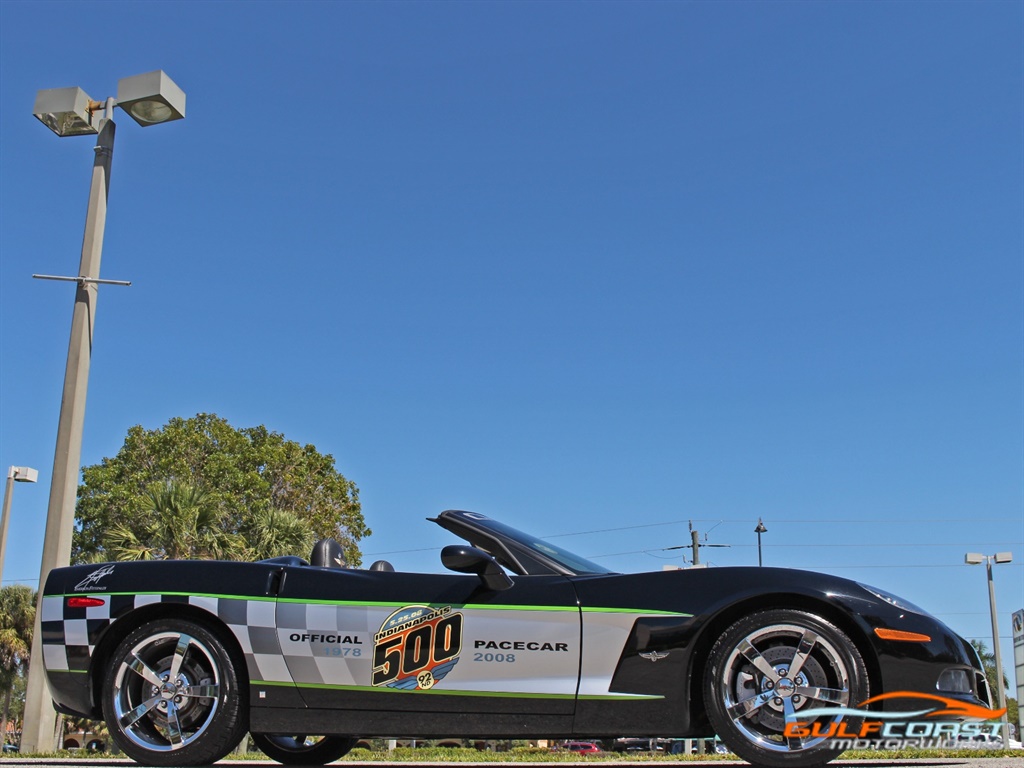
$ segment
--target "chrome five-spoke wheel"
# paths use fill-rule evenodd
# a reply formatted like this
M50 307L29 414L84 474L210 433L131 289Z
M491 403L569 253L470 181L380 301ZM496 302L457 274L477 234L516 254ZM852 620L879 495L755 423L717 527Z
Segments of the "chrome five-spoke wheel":
M162 766L195 765L207 764L224 756L237 744L244 732L239 686L230 654L218 637L202 626L186 621L154 621L137 629L120 644L112 657L105 681L103 702L104 716L111 734L126 753L137 761Z
M719 736L739 755L754 764L805 768L825 764L839 752L830 742L843 715L821 711L852 707L868 697L868 681L864 663L853 642L842 632L820 617L794 610L767 610L742 619L728 628L714 645L705 676L705 694L709 717ZM801 726L786 728L788 723Z

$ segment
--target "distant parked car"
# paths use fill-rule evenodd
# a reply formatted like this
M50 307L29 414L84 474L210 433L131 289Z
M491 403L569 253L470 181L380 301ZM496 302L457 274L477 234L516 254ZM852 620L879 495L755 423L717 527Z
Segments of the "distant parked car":
M3 744L3 753L18 753L20 750L18 745L12 744Z
M587 741L571 741L562 745L559 749L566 750L582 754L597 754L603 752L596 743Z

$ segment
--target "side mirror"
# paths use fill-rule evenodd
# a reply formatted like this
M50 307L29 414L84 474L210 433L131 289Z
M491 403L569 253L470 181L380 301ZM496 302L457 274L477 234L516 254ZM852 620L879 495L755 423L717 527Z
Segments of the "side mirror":
M493 591L503 591L513 586L513 582L492 556L477 548L466 545L451 545L443 548L441 555L441 561L445 568L462 573L474 573L478 575L482 583L489 589Z

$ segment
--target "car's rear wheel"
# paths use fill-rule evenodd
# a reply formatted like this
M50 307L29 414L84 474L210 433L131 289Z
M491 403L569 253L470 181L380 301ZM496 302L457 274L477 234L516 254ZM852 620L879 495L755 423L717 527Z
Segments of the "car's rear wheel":
M224 757L239 743L247 728L247 705L245 689L240 684L230 652L218 636L203 626L187 620L164 619L152 621L137 628L119 644L110 660L104 681L102 708L111 737L128 756L142 764L157 766L191 766L208 765Z
M302 735L266 734L252 733L252 738L257 747L272 759L286 765L323 765L339 759L350 751L357 742L354 738L335 736L323 736L319 737Z
M830 737L843 719L842 708L853 708L869 696L868 677L864 662L853 642L840 630L821 617L799 610L763 610L734 623L722 634L712 648L705 674L704 689L707 712L715 731L732 751L752 764L782 768L806 768L822 765L837 757L842 750L832 745ZM787 723L800 723L786 732Z

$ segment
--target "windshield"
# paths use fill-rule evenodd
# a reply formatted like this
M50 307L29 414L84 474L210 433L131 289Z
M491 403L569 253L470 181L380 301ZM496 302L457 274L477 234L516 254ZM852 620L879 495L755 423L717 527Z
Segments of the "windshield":
M461 512L461 516L471 521L480 527L491 531L501 539L512 542L527 550L543 556L576 574L605 574L613 572L608 569L567 550L480 514L471 512Z

